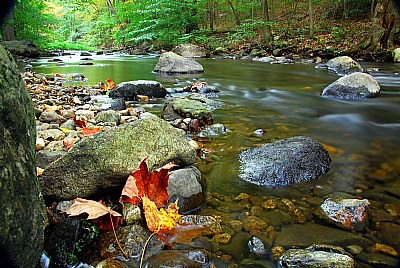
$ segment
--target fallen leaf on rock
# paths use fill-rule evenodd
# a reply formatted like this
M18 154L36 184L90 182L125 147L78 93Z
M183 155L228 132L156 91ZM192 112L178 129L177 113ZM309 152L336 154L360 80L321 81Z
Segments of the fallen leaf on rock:
M151 231L158 234L167 234L176 228L176 226L182 216L179 213L179 208L177 204L178 199L175 203L171 203L166 209L162 208L158 209L155 203L148 198L147 196L143 196L142 199L144 212L148 228Z
M112 78L110 78L106 80L107 85L107 89L110 90L117 86L113 81Z
M87 127L83 127L82 132L81 131L82 135L87 136L97 133L102 131L101 128L97 127L91 128L93 129L88 129Z
M69 133L74 131L75 130L68 129L64 127L60 127L60 130L64 132L65 133Z
M41 176L44 171L45 170L39 167L36 167L37 176Z
M83 128L87 127L86 122L84 120L80 120L75 117L77 116L74 116L73 120L76 126L81 127L79 128Z
M77 216L84 213L88 214L87 220L94 220L100 229L104 230L108 230L112 229L113 224L116 226L122 221L122 215L108 207L107 207L100 202L98 202L81 198L77 198L73 200L73 204L65 211L69 216ZM110 218L114 219L111 225Z
M138 205L142 199L142 197L146 196L158 206L156 207L164 207L168 202L169 197L167 191L169 175L169 171L175 166L173 163L169 163L158 169L153 171L153 173L149 172L146 162L147 158L146 156L141 162L136 170L129 176L125 186L122 191L120 199L120 203L128 202L133 204Z

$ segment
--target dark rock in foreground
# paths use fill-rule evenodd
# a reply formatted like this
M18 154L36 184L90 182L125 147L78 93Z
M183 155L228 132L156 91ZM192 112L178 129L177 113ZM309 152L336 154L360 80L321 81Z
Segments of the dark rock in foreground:
M345 99L360 99L377 97L380 92L380 87L378 83L371 75L363 73L355 73L340 78L334 82L329 85L323 90L322 95Z
M133 81L123 82L117 85L114 89L109 92L109 96L116 99L121 98L126 100L131 101L137 100L137 96L140 95L148 96L150 98L163 98L167 95L167 91L159 82L155 81L142 80Z
M0 45L0 164L1 168L0 197L1 208L0 213L0 267L33 267L38 264L43 250L44 207L39 185L36 175L36 170L34 158L35 134L35 121L33 105L19 73L16 64L11 55Z
M328 151L316 140L306 137L299 136L278 141L244 151L238 156L241 163L239 176L245 180L258 185L272 186L285 185L293 183L310 181L327 172L331 161Z
M114 128L105 132L99 133L85 139L73 147L68 153L49 165L44 171L41 180L44 195L58 200L67 200L79 197L85 198L97 193L109 190L115 187L122 187L131 172L135 170L144 157L149 156L147 163L150 171L171 162L181 166L189 166L195 162L195 151L187 141L181 131L174 128L168 123L149 113L144 113L138 121Z
M204 72L203 66L199 63L191 59L183 57L172 52L166 52L161 55L153 71L159 73L199 73Z

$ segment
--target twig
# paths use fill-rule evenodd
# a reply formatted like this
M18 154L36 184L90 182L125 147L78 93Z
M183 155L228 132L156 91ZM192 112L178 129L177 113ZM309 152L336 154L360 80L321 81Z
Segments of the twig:
M119 247L125 258L128 259L129 257L124 251L121 246L117 237L113 223L112 217L110 213L109 214L111 223L114 234L117 244Z
M141 257L140 260L140 264L139 268L143 268L142 267L144 256L146 249L147 246L150 240L155 233L152 233L148 238L146 242L142 251Z

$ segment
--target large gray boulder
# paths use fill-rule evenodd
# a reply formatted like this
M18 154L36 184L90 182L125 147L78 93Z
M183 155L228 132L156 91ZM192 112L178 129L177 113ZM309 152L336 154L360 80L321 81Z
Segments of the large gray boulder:
M363 73L354 73L340 78L326 87L321 94L324 96L330 96L343 99L360 99L377 97L380 92L380 87L378 83L371 75Z
M287 185L293 183L309 181L315 179L322 174L328 171L331 159L327 150L317 141L307 137L300 136L276 141L259 147L248 149L239 154L239 160L241 164L239 177L245 180L258 185L274 186L281 185Z
M205 71L202 65L192 59L181 56L173 52L166 52L161 55L153 71L157 73L200 73Z
M171 51L184 57L194 58L192 57L206 57L206 53L205 49L199 46L192 44L181 44L177 46Z
M68 153L46 167L42 175L41 180L44 195L51 199L66 200L78 197L85 198L97 193L117 187L123 187L130 173L134 171L144 157L149 156L147 163L150 171L171 162L181 166L189 166L195 162L195 151L187 141L181 131L174 128L168 123L152 114L144 113L138 121L117 127L105 132L99 133L76 144Z
M35 136L35 120L33 106L31 99L17 70L17 66L11 55L0 45L0 164L1 168L0 173L1 180L0 187L0 250L1 254L0 261L0 267L32 267L39 262L43 247L44 223L44 206L37 177L34 156Z
M334 72L339 75L345 75L350 74L356 72L363 72L363 70L360 64L352 59L351 57L345 56L339 56L341 57L336 57L330 60L326 63L317 65L316 68L326 68L331 71Z
M37 58L40 54L36 46L33 42L24 40L20 41L3 41L2 43L7 50L11 53L15 55L33 58Z
M130 81L120 83L108 93L111 98L122 98L129 101L137 100L137 95L143 95L147 96L151 98L163 98L167 95L167 91L160 83L156 81L142 80L138 80L134 81Z

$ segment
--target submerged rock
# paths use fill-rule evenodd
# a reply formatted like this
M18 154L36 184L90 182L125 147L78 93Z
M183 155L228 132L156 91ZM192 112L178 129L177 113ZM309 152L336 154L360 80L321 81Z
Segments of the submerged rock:
M306 137L300 136L281 140L258 147L243 151L239 156L239 160L241 164L239 176L245 180L258 185L275 186L308 181L315 179L322 174L328 171L331 159L327 150L316 140Z
M114 99L123 98L124 100L133 101L138 99L138 95L142 95L147 96L151 98L163 98L167 95L167 91L160 83L156 81L142 80L138 80L136 81L131 81L119 83L118 85L109 92L109 96Z
M370 98L377 97L380 92L380 87L378 83L371 75L363 73L355 73L340 78L334 82L329 85L323 90L322 95L326 96L330 96L345 99L357 99Z
M347 254L343 252L335 252L329 248L325 251L316 249L312 246L305 249L290 249L285 252L280 258L278 263L278 267L283 268L315 268L330 267L353 268L354 266L354 261L352 257Z
M357 72L363 72L363 70L360 64L355 61L351 58L347 56L339 56L341 57L337 57L330 60L326 63L317 65L316 68L326 68L329 70L334 72L339 75L345 75Z
M150 171L173 161L176 165L185 166L192 165L195 161L195 151L187 141L182 133L163 120L149 113L144 113L139 120L94 135L81 141L68 151L68 153L49 165L45 170L41 178L42 189L45 196L59 200L66 200L78 197L84 198L99 192L123 186L130 173L135 170L144 157L149 156L147 163Z
M204 72L204 69L202 65L192 59L186 58L176 54L173 52L166 52L161 55L153 71L159 73L197 73Z
M196 249L198 250L164 250L160 251L147 260L143 267L161 267L168 268L187 267L196 268L209 267L210 262L209 259L209 253L204 250Z

